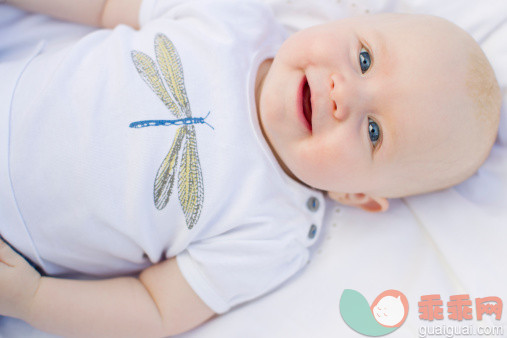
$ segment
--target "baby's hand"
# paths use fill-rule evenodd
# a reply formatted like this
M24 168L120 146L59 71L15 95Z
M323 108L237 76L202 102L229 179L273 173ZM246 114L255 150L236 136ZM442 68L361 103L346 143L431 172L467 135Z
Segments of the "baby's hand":
M20 318L24 318L28 315L33 297L37 290L41 276L24 258L13 250L10 246L0 239L0 315L3 315Z

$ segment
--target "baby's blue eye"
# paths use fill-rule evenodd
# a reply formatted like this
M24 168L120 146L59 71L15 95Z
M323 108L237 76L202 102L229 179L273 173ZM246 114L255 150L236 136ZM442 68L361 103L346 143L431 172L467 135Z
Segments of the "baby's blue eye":
M369 118L368 119L368 123L369 123L368 127L369 137L374 147L376 146L380 137L380 128L376 122Z
M359 60L361 71L364 74L370 68L371 64L371 59L368 51L363 47L360 52L359 55Z

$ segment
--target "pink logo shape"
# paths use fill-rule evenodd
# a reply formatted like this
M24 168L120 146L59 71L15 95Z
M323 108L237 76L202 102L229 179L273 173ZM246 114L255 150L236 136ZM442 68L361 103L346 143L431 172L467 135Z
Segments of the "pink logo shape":
M386 290L377 296L370 308L375 319L379 324L385 327L400 327L406 319L408 312L408 300L404 294L397 290Z

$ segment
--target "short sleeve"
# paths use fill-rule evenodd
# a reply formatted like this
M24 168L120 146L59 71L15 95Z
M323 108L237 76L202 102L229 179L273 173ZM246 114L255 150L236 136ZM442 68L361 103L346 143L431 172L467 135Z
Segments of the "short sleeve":
M177 0L143 0L139 12L139 19L140 27L146 26L146 23L154 19L156 19L166 15L171 15L171 10L173 10L185 1Z
M200 17L204 12L213 10L213 8L220 7L220 3L215 0L143 0L139 12L139 19L140 27L144 26L149 22L161 18L179 19L185 16L193 16ZM250 0L236 0L236 2L244 1L247 2ZM232 3L232 1L227 1L224 3Z
M231 307L258 297L276 288L307 264L309 257L308 249L294 237L290 231L281 229L274 224L252 224L247 226L241 226L219 236L191 244L188 248L177 256L177 263L183 275L192 288L207 305L214 311L220 314L228 311Z

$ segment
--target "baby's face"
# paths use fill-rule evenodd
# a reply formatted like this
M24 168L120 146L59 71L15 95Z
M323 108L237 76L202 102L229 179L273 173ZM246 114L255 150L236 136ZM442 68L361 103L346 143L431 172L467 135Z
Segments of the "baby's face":
M419 24L415 29L408 18L395 15L372 15L347 19L307 29L292 35L282 46L268 71L261 88L258 101L260 121L269 144L284 168L290 175L312 187L332 192L363 193L381 197L393 197L404 194L403 182L417 182L424 188L425 180L438 173L428 171L424 163L445 158L451 142L460 142L452 138L452 131L461 124L454 112L462 108L455 106L455 99L465 95L464 76L460 70L465 68L466 58L453 52L453 42L439 26Z

